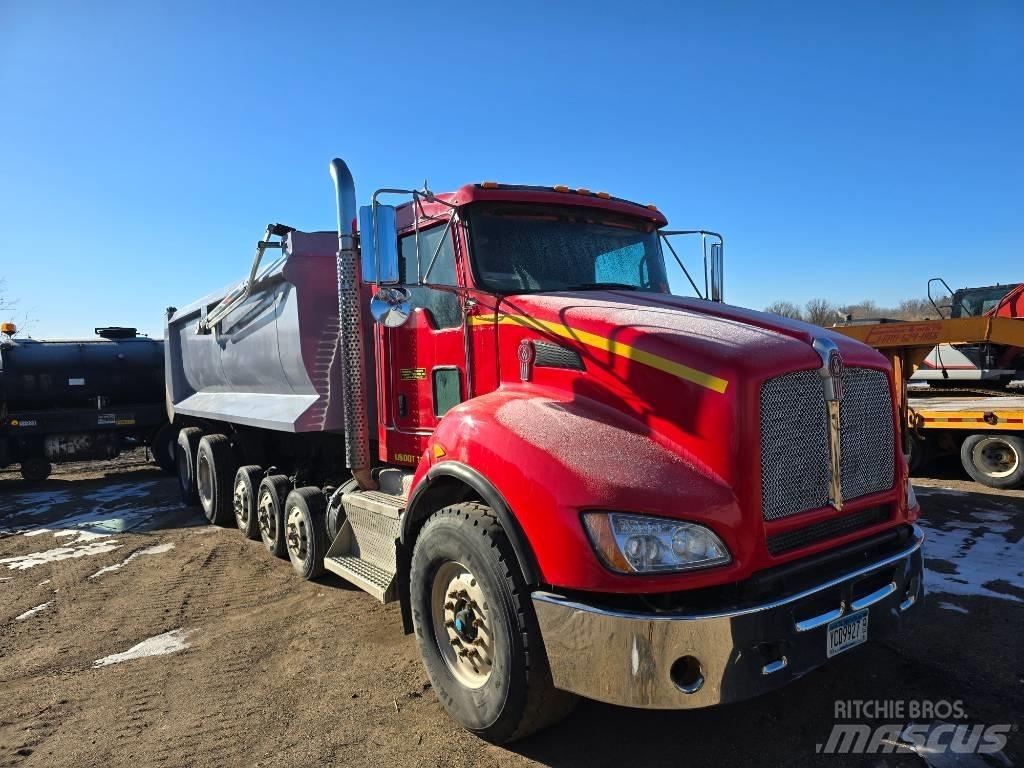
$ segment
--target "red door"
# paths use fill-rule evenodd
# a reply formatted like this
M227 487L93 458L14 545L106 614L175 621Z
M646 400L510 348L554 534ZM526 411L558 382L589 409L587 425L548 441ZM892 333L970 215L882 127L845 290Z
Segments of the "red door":
M382 328L384 359L380 361L387 385L385 397L380 409L381 430L385 443L382 458L389 462L414 465L425 449L427 439L446 411L466 398L465 341L463 322L463 298L458 290L460 272L453 228L447 230L443 222L420 232L419 255L421 265L418 271L415 235L411 233L400 237L400 281L410 288L412 313L406 323L396 328ZM453 287L449 289L417 285L418 276L426 272L436 250L437 256L428 276L431 285Z

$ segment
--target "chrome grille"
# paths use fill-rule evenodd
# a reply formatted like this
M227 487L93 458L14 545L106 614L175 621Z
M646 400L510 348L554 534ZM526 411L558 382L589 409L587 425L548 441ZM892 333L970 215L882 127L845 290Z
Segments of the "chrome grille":
M774 520L829 504L828 487L831 478L827 417L822 378L817 370L792 372L766 381L761 390L761 431L762 505L764 520ZM887 378L884 373L862 368L848 368L844 377L844 396L841 407L842 486L844 501L891 488L894 480L894 441L891 400Z

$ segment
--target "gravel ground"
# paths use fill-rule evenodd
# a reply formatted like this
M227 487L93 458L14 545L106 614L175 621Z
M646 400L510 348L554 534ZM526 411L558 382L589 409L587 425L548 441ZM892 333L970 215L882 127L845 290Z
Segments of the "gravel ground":
M566 723L506 748L493 747L466 733L446 717L429 686L412 638L402 635L397 605L384 606L332 576L311 584L295 577L288 562L273 558L234 530L212 528L178 502L175 482L135 453L118 460L60 467L46 483L26 485L15 472L0 472L0 766L123 766L502 765L822 765L925 766L919 756L901 753L858 758L815 754L832 729L836 699L962 701L967 723L1014 724L1002 757L994 762L961 762L956 765L1022 764L1024 749L1017 725L1024 710L1024 544L1024 492L997 492L960 480L956 466L937 467L937 477L916 481L930 535L926 548L928 594L914 627L895 644L868 643L778 693L739 705L687 712L643 712L584 701Z

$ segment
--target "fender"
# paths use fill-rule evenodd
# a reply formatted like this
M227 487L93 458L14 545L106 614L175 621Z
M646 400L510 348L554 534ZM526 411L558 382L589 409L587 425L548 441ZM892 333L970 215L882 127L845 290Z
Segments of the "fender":
M498 513L503 524L518 540L517 555L524 561L529 551L536 566L533 582L561 588L621 593L673 591L735 580L750 565L756 541L744 528L741 510L732 488L679 446L670 444L641 420L577 392L527 383L505 385L497 390L465 402L448 411L433 434L414 478L411 505L421 503L430 485L446 476L456 477L474 488ZM635 576L606 570L594 552L580 517L583 511L606 509L688 520L710 525L729 547L734 563L702 572Z
M409 499L407 511L403 518L400 540L403 547L407 545L414 527L430 510L420 511L419 507L433 484L440 478L446 477L458 480L474 490L496 514L514 550L522 573L528 586L537 586L540 582L540 575L535 556L518 522L505 499L489 480L473 468L457 461L447 461L436 464L428 470Z

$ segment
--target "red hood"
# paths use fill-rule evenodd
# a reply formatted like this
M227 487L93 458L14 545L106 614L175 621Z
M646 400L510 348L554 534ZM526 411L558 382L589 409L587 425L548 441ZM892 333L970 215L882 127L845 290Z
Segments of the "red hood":
M728 381L769 378L791 370L812 368L820 365L820 359L811 345L815 338L828 338L837 344L847 364L888 369L888 362L877 351L846 336L806 323L728 305L670 295L628 291L587 291L521 295L505 299L499 308L502 312L520 314L622 342L642 350L671 359Z

